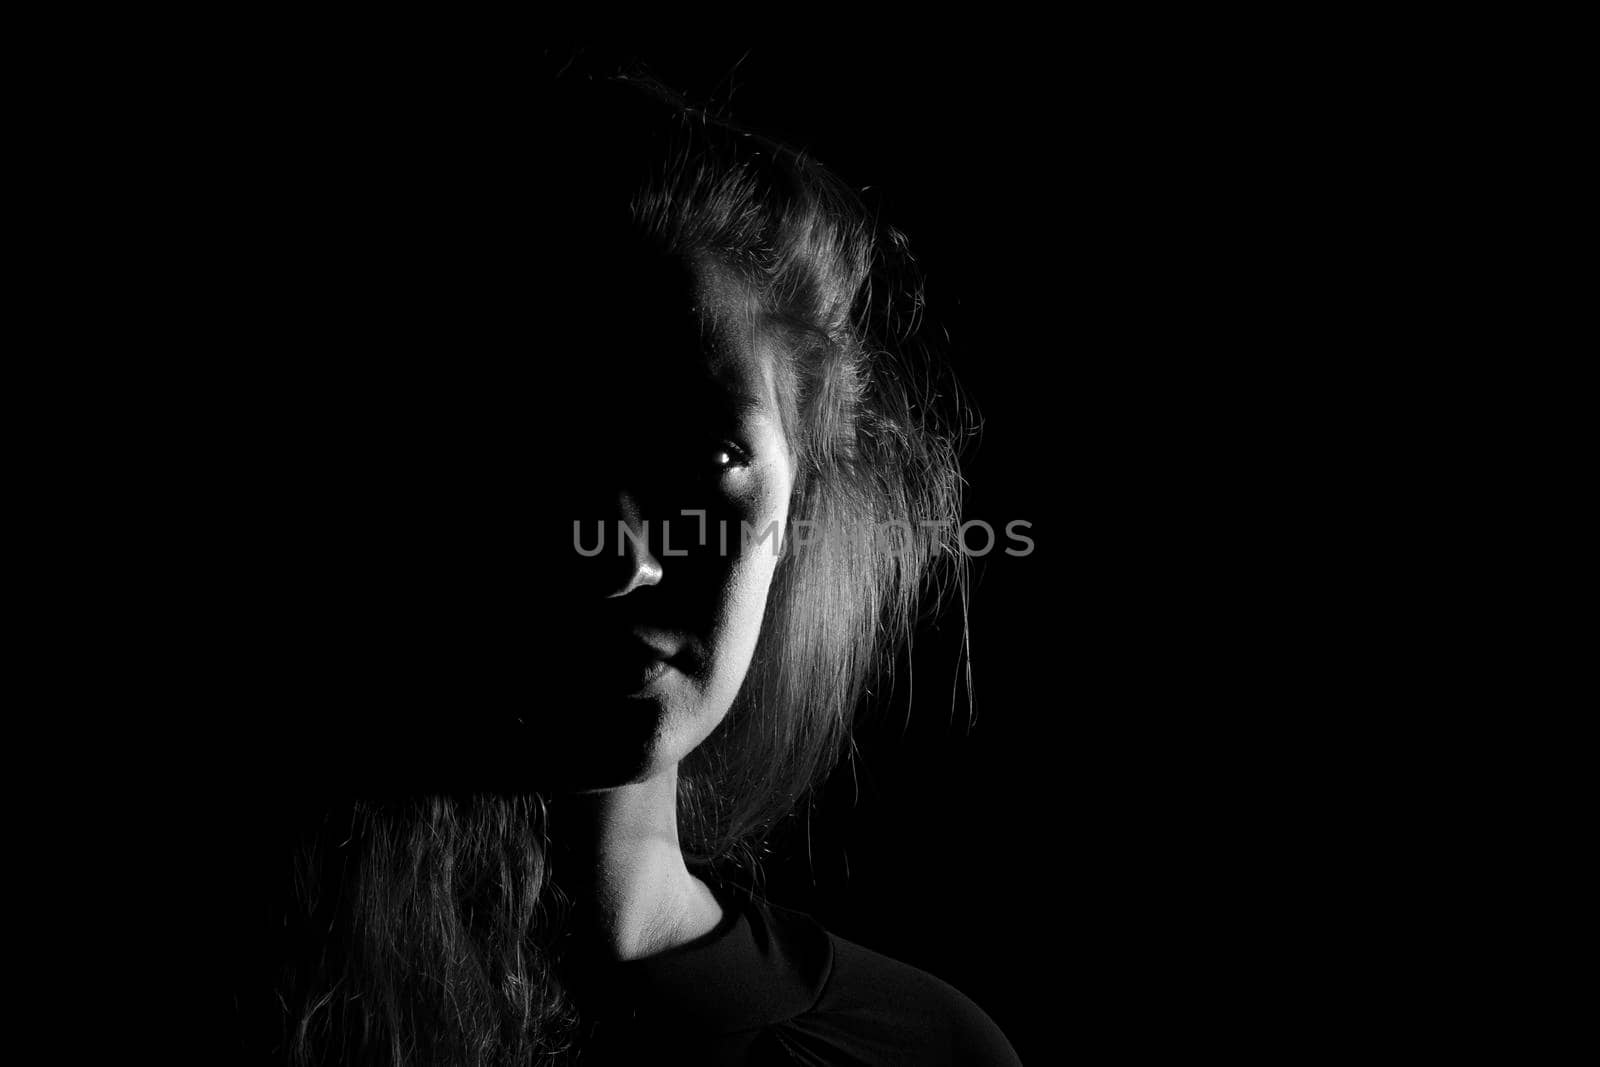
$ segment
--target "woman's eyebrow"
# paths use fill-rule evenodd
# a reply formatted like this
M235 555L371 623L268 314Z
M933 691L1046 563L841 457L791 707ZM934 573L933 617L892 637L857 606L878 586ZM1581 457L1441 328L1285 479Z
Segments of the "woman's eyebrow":
M754 380L747 374L740 373L736 364L730 362L718 367L708 368L704 380L709 402L721 412L734 417L742 417L762 414L770 408L771 398L765 394L765 383L758 379Z
M719 395L722 407L730 414L741 417L760 414L764 412L767 406L766 398L747 389L743 384L720 383Z

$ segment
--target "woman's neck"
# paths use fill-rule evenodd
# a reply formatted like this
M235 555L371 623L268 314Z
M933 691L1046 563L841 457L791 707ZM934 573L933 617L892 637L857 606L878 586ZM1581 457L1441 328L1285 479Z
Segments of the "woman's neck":
M554 874L576 905L575 919L583 936L602 953L616 960L640 959L682 945L712 931L722 918L722 909L707 886L687 870L679 842L676 809L677 771L675 766L653 778L614 789L565 798L555 835L562 843L561 867Z

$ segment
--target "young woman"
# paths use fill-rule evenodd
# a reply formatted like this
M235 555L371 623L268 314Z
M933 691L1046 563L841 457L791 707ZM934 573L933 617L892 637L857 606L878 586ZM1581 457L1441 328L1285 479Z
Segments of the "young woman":
M462 660L460 693L473 692L473 662L514 663L524 695L429 729L450 741L426 787L365 797L333 817L302 859L281 981L282 1052L293 1063L497 1064L554 1063L1015 1063L1014 1052L984 1012L940 980L832 935L804 916L767 904L747 888L755 848L839 760L856 706L915 625L924 592L960 584L959 477L935 367L918 353L910 327L915 293L899 237L879 235L852 192L805 155L754 134L640 79L566 73L539 87L540 108L529 126L500 129L509 157L532 154L512 215L529 242L500 252L520 265L519 284L480 297L515 309L525 336L503 356L534 366L526 394L485 396L481 419L522 418L502 439L533 453L523 480L478 489L535 504L524 555L533 602L498 605L518 635Z

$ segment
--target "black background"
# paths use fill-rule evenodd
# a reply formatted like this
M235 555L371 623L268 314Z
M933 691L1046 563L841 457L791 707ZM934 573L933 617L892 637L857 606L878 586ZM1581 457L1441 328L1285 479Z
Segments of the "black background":
M1524 483L1519 412L1550 413L1548 384L1503 403L1528 335L1572 284L1535 240L1563 235L1570 70L1542 23L1526 31L1484 20L1137 10L1043 25L897 26L879 37L791 12L789 29L729 47L587 48L589 56L643 61L666 81L811 150L879 203L928 268L930 307L986 425L968 464L970 516L1032 521L1035 555L986 561L970 601L974 706L951 698L953 626L920 635L914 700L884 708L803 835L767 863L773 896L815 911L840 933L948 978L996 1017L1027 1062L1217 1050L1285 1059L1332 1047L1396 1047L1380 1030L1411 1023L1418 1048L1494 1026L1502 990L1530 973L1523 920L1552 910L1500 894L1509 880L1540 894L1538 831L1564 802L1545 727L1520 751L1508 726L1550 664L1507 655L1501 635L1542 613L1484 595L1480 563L1503 549L1496 521L1528 515L1481 491L1486 473ZM252 14L248 23L135 13L82 19L24 47L16 169L40 194L16 198L17 219L46 238L23 264L49 325L16 362L51 377L12 399L47 426L18 450L24 470L54 483L47 511L65 557L39 566L51 610L27 626L61 645L38 716L63 735L51 753L16 744L24 830L37 811L68 810L22 881L69 912L21 919L52 947L83 931L93 952L55 952L72 970L44 989L75 1013L70 1031L226 1063L238 989L268 976L271 902L283 896L284 829L327 781L410 777L395 726L472 751L472 730L401 712L486 697L445 653L493 664L521 634L495 622L536 604L538 565L463 532L510 527L482 489L523 483L529 450L475 415L499 393L428 369L529 334L507 321L528 222L500 194L457 205L507 242L446 295L404 201L440 174L485 174L484 144L528 145L514 117L549 48L524 31L370 17L357 27ZM499 593L498 609L445 650L424 623L454 582ZM420 464L439 440L417 410L449 411L461 455L514 457L474 478ZM100 1007L127 994L141 1004L127 1027L100 1024ZM402 464L427 484L402 488L381 475ZM76 996L103 961L108 995ZM63 803L87 782L87 810Z

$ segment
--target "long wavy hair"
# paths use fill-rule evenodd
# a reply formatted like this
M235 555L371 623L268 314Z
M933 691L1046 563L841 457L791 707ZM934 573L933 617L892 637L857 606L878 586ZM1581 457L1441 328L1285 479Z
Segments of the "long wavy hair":
M954 591L965 605L965 571L956 533L962 492L957 460L964 422L953 381L921 339L921 288L903 236L878 228L859 196L806 154L754 133L639 76L590 77L569 72L544 84L537 122L542 196L580 220L579 241L613 225L672 257L709 257L748 287L781 356L781 418L798 460L789 515L810 523L815 535L786 547L774 576L758 644L740 693L722 726L679 767L679 831L687 861L712 873L753 873L758 846L842 758L854 715L875 681L890 671L922 615ZM581 1054L583 1023L562 985L559 943L566 907L553 880L547 826L550 797L516 790L358 801L329 820L299 858L292 925L299 946L282 978L283 1049L290 1063L495 1064L559 1062Z

